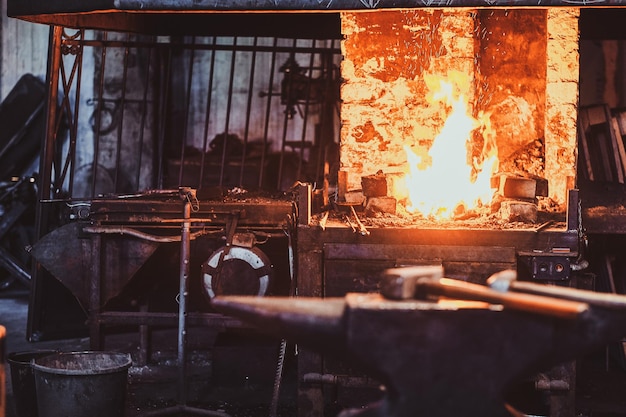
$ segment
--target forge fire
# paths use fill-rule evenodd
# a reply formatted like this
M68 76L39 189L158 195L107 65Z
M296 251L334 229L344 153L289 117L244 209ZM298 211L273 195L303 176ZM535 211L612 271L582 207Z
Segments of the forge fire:
M536 209L562 213L566 210L568 190L574 188L576 167L576 106L578 98L578 10L565 8L548 10L402 10L379 13L342 13L343 63L341 155L338 190L339 200L354 204L362 203L373 212L408 214L422 218L445 220L491 215L495 213L506 220L537 221ZM385 182L386 192L380 192L381 186L371 187L372 178Z

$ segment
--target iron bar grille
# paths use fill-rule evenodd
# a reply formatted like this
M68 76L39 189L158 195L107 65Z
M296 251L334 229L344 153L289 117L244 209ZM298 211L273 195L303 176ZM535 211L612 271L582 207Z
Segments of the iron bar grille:
M118 32L71 30L55 27L49 73L53 92L50 105L46 144L41 160L42 201L82 201L101 196L189 186L199 189L215 187L285 191L297 181L319 182L338 165L340 61L339 41L335 39L293 39L270 37L202 36L149 36Z

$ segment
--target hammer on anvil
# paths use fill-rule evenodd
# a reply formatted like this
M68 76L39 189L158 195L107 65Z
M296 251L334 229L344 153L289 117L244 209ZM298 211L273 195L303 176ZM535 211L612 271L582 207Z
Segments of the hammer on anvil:
M380 294L349 294L344 298L317 299L309 298L224 296L212 299L214 309L252 323L264 332L288 339L322 353L335 355L375 378L385 386L385 394L381 401L357 412L360 416L401 417L502 417L520 414L505 403L504 397L508 387L525 377L532 376L557 364L567 362L626 334L626 308L605 308L596 304L562 299L558 297L543 297L555 302L568 301L580 307L579 313L557 314L541 309L530 311L513 304L480 301L449 299L436 284L423 286L418 290L436 288L437 301L424 300L409 296L415 288L409 281L425 283L441 281L440 270L408 268L404 273L397 269L388 271L381 279L382 292L397 295L392 300ZM490 293L495 291L483 286Z
M555 297L562 299L587 303L587 304L610 309L626 309L626 297L618 294L603 293L587 290L574 289L574 288L550 284L538 284L533 282L523 281L517 281L517 272L514 270L505 270L494 274L488 278L487 283L490 288L500 293L514 292L544 296Z
M502 291L495 290L481 285L443 277L443 267L438 266L410 267L387 269L385 278L381 284L381 293L387 298L396 300L420 298L427 299L433 297L444 297L463 300L484 301L492 304L501 305L506 308L564 318L575 318L587 311L589 307L584 301L574 301L557 299L540 295ZM512 282L508 278L507 283Z

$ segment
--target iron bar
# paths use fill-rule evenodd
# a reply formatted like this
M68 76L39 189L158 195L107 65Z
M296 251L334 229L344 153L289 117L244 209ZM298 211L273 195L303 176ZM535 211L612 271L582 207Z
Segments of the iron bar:
M119 123L117 131L116 156L115 159L116 160L113 180L114 188L113 192L119 192L120 188L120 171L122 167L122 141L124 130L124 122L126 106L126 101L128 77L129 46L124 48L124 53L121 84L120 101L119 109L115 109L119 112ZM137 164L138 170L140 170L141 165ZM127 38L130 38L130 34L126 34Z
M144 154L144 137L146 126L146 122L148 107L148 95L150 83L151 66L154 49L153 48L149 48L144 80L144 89L142 97L143 102L140 120L139 135L139 143L138 156L139 160L137 164L139 167L136 174L135 189L141 189L141 170ZM150 187L154 187L156 184L150 184Z
M276 59L277 51L273 51L271 61L271 68L267 101L265 124L265 129L263 137L264 143L264 150L267 146L268 142L268 134L269 124L271 112L271 107L273 88L274 76L276 68ZM266 155L264 151L262 155L261 166L259 181L259 185L261 185L263 180L264 170L261 168L265 166L266 159ZM277 45L278 39L274 37L274 47L278 46Z
M254 86L254 82L256 69L256 62L257 52L255 48L251 52L252 56L251 58L248 88L248 96L246 108L246 114L244 132L244 150L240 161L241 165L239 181L239 185L242 187L245 169L245 157L248 146L250 123L250 115L252 107L252 102ZM253 37L253 48L257 46L258 42L258 37Z
M190 50L189 65L187 77L186 96L185 94L186 99L185 118L184 116L182 135L180 154L179 178L178 182L182 185L184 168L185 152L187 144L187 139L189 124L189 110L191 106L192 85L195 53L195 48ZM195 44L195 37L192 37L192 43ZM201 178L199 183L198 188L201 183Z
M97 96L99 99L96 104L95 114L94 145L94 156L92 164L91 196L95 196L96 184L99 166L98 165L98 158L100 147L100 141L102 122L102 109L104 103L102 99L103 95L105 81L104 77L106 68L107 47L103 45L100 57L101 61L101 65L98 79ZM102 35L106 41L109 32L104 32Z
M222 148L220 177L219 178L219 185L222 186L224 179L224 173L226 165L226 159L229 139L230 125L232 106L233 88L235 76L236 50L231 51L230 73L229 76L226 110L224 132L224 143ZM233 44L237 45L237 39L236 35L233 39Z
M204 178L204 173L206 157L206 152L208 148L209 123L210 119L212 100L213 82L214 78L215 64L215 59L216 51L212 49L211 53L211 57L209 69L209 77L206 100L206 106L203 137L202 153L200 171L200 177L202 181ZM212 45L215 46L216 41L216 37L212 37Z
M161 82L159 92L161 95L159 102L157 140L158 146L158 172L157 181L159 187L164 187L164 170L163 165L165 161L165 140L166 138L165 129L167 125L167 121L165 116L167 109L167 105L170 95L170 79L172 71L172 49L168 49L167 52L165 62L165 68L161 68L163 74L160 80Z
M277 46L251 45L241 44L237 45L229 44L198 44L182 43L177 45L180 49L184 49L225 51L236 51L240 52L249 51L264 52L268 53L272 52L283 53L301 53L305 54L318 52L319 48L314 47L292 46ZM110 48L124 48L133 46L139 48L154 48L167 50L171 48L171 44L156 41L152 42L140 41L99 40L84 40L68 39L64 41L64 45L68 47L80 46L83 47L98 47L102 46ZM329 52L335 54L341 54L340 48L330 48Z

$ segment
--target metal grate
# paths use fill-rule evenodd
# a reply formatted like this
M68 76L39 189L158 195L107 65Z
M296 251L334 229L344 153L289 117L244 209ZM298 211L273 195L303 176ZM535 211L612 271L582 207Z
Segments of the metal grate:
M149 36L117 32L83 31L55 28L50 72L52 85L58 84L58 97L50 96L59 107L49 106L55 123L49 125L41 169L44 192L43 200L65 201L88 200L102 195L131 193L188 186L196 188L231 187L284 191L297 181L318 182L337 168L338 158L340 59L339 40L324 40L223 36Z

